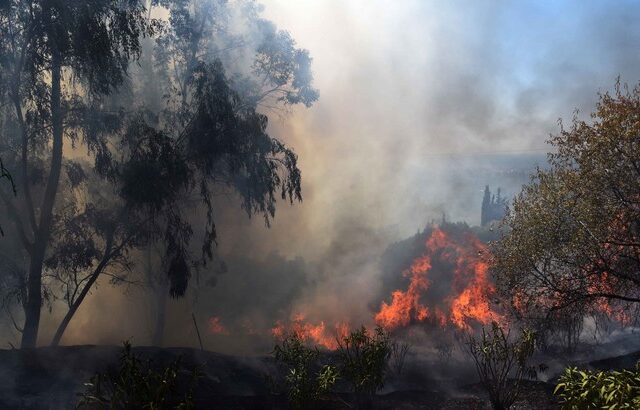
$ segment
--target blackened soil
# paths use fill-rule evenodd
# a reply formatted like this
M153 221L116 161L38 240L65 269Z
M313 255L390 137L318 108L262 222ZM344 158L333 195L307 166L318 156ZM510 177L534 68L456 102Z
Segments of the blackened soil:
M20 350L0 350L0 409L73 409L85 382L97 372L103 372L117 367L121 348L113 346L67 346L63 347ZM274 409L287 408L286 396L273 394L269 387L267 375L276 373L276 367L269 357L237 357L185 348L134 347L134 354L149 359L158 367L165 366L180 357L185 377L189 377L191 369L197 368L201 376L194 391L194 399L197 409ZM490 409L488 398L479 384L442 387L442 381L423 384L428 387L423 390L414 386L406 389L399 387L394 391L367 399L345 392L326 396L320 403L320 408L335 409L371 408L376 409ZM541 382L526 382L519 401L514 405L514 409L555 409L557 405L552 394L553 385Z

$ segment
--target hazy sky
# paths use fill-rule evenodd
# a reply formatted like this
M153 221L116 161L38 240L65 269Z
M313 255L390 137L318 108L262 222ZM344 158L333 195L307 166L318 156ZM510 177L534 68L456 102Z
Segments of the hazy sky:
M468 166L473 177L477 154L509 152L544 152L548 133L557 131L557 118L570 119L574 109L591 112L598 92L611 89L618 75L631 84L639 81L640 2L573 1L575 2L371 0L265 0L264 16L291 33L300 46L310 50L320 100L311 109L297 108L285 118L272 118L272 132L290 143L299 152L303 176L305 202L292 208L281 206L272 229L253 236L266 248L277 248L286 254L308 254L329 245L339 229L356 223L397 238L408 235L444 211L452 219L478 223L482 189L490 180L452 181L448 164L458 171ZM462 158L443 155L453 153L465 154ZM229 239L223 247L235 244Z

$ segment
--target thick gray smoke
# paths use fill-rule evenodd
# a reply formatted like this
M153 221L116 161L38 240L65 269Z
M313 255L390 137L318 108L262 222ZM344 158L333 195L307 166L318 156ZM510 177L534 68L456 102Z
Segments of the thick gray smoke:
M634 3L568 2L544 7L534 2L455 2L313 1L306 2L266 1L265 16L291 32L301 46L312 50L316 83L322 94L319 102L309 110L296 110L289 116L272 122L272 130L290 141L300 155L304 180L304 202L291 208L282 206L270 231L262 227L259 220L224 238L221 249L244 249L248 241L263 255L275 250L288 257L303 256L311 267L314 261L324 268L312 275L301 297L290 302L295 307L323 313L325 318L339 320L346 310L357 320L365 320L369 306L381 303L365 297L376 294L380 286L379 255L390 242L412 235L432 219L464 220L477 225L484 185L501 186L507 195L514 195L536 164L544 165L545 139L558 130L557 119L569 120L577 109L583 117L594 109L597 93L612 89L617 77L632 84L638 81L640 31L632 22L640 16L640 7ZM237 231L235 218L230 230Z
M390 243L411 236L433 219L463 220L478 225L484 185L501 186L507 195L515 194L529 171L544 160L545 139L557 129L557 118L570 119L575 108L586 114L593 109L598 92L612 89L617 77L631 84L639 81L640 7L636 2L572 1L542 5L538 2L407 1L357 0L265 0L264 16L292 34L299 46L310 50L320 100L311 108L297 107L288 112L269 111L271 132L285 140L299 155L303 178L303 202L292 206L281 202L271 228L266 228L261 218L249 220L232 198L220 197L218 205L219 253L228 268L213 288L203 283L184 300L170 302L165 344L198 345L190 313L195 312L207 348L238 352L256 351L247 337L249 327L267 329L276 320L302 311L315 320L369 321L381 284L379 257ZM66 343L113 343L132 337L135 344L149 343L153 323L152 300L143 288L130 287L128 292L103 283L84 304L65 336ZM206 330L210 316L219 316L230 336L216 336Z

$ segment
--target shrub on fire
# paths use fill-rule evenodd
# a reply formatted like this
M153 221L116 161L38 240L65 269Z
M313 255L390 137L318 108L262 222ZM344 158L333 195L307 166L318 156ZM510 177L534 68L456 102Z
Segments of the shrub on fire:
M338 352L341 365L341 372L343 377L350 382L356 394L373 395L384 386L388 363L392 353L392 343L388 334L380 325L372 332L368 331L364 326L341 339L338 344Z
M338 371L334 366L325 365L315 372L319 355L318 349L307 347L298 333L294 332L286 336L281 343L275 346L273 354L277 362L285 367L284 386L290 406L295 409L309 408L318 405L323 396L327 394L338 379Z
M612 371L606 372L583 371L575 367L568 367L560 377L554 392L560 399L563 409L640 409L640 361L633 370Z

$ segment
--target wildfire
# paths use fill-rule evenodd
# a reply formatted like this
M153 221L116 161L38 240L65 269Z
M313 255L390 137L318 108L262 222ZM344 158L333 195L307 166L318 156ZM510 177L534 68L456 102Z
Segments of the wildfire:
M410 281L406 288L393 291L389 302L383 301L378 312L374 314L373 321L389 331L405 327L415 323L429 323L436 326L467 330L471 330L474 325L486 325L492 321L505 322L505 316L493 309L490 302L495 293L495 289L489 278L489 267L480 255L488 249L479 239L470 233L451 236L436 226L426 241L424 254L416 259L408 269L401 274ZM270 330L271 335L277 339L282 339L293 332L307 343L333 350L338 349L338 341L350 333L348 322L332 322L308 320L305 314L298 313L285 320L277 320ZM212 333L221 334L229 334L218 317L211 317L209 327ZM243 322L242 327L245 333L255 335L264 333Z
M214 334L225 335L229 335L229 331L226 328L222 323L220 318L216 316L209 318L208 327L210 332Z
M628 325L633 321L629 314L620 307L614 307L612 303L606 298L596 298L593 303L595 310L605 314L610 318L624 325ZM616 281L616 279L609 276L608 272L602 272L601 274L595 275L591 275L589 278L589 283L588 287L589 293L595 294L602 293L616 293L613 289L613 285Z
M496 290L491 280L487 260L482 256L488 254L487 246L470 232L456 232L448 233L435 226L426 241L423 254L414 260L410 267L401 273L408 281L406 287L392 291L388 300L380 302L379 309L373 316L373 322L389 331L393 331L418 323L448 329L470 331L495 321L503 325L508 325L504 312L497 310L491 302L496 297ZM247 318L234 329L246 335L263 336L270 334L277 339L281 339L294 332L306 343L332 350L338 349L338 341L349 335L350 327L347 321L337 322L328 322L324 320L308 320L305 314L297 313L286 319L277 320L272 327L256 327ZM513 308L525 317L531 309L556 307L561 299L561 293L530 295L516 289L511 302ZM603 313L624 325L632 320L628 313L614 307L605 298L598 298L591 302L595 312ZM613 292L612 286L616 285L615 278L610 278L607 272L588 275L588 291L593 294ZM230 335L218 316L209 319L209 329L212 334ZM364 326L371 326L371 321Z
M306 321L304 314L295 314L287 325L281 321L277 321L275 325L271 330L272 335L277 339L281 339L289 333L295 333L303 340L307 342L322 346L330 350L334 350L338 348L338 339L346 336L349 332L349 325L343 322L339 322L332 326L326 326L324 320L315 325Z
M493 310L489 302L496 291L493 285L489 280L487 263L481 259L480 254L486 251L486 247L475 236L468 234L461 240L455 240L439 228L435 228L425 244L426 248L424 255L416 259L410 268L402 274L411 280L406 290L395 290L391 295L391 303L383 302L375 317L375 322L388 330L392 330L418 322L427 322L442 326L453 325L459 329L468 330L473 323L487 324L493 321L504 322L504 316ZM441 280L449 284L446 295L429 294L433 280L438 280L440 290Z

